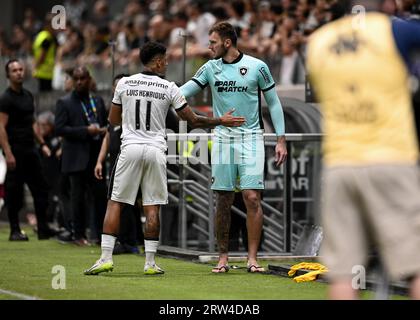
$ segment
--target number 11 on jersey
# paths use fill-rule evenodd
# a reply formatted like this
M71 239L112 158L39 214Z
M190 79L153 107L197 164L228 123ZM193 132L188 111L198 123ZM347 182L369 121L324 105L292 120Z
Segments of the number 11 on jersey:
M136 130L140 130L141 128L141 101L140 99L136 100L135 118L136 124L135 123ZM145 121L145 125L146 131L150 131L151 112L151 108L152 102L150 101L146 101L147 103L146 108Z

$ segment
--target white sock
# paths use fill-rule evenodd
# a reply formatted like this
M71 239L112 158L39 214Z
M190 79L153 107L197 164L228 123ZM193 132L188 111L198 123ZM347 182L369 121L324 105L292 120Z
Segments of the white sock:
M159 241L150 240L146 240L144 241L145 247L145 252L146 258L145 265L154 266L155 264L155 255L157 251L157 246L158 248Z
M102 252L101 259L106 261L111 260L112 260L112 256L113 250L115 245L116 237L106 234L102 234L101 245Z

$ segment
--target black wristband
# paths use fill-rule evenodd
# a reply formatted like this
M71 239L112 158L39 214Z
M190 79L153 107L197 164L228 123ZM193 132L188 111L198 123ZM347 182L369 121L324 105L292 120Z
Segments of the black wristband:
M45 142L40 144L40 148L41 148L45 145L47 145Z

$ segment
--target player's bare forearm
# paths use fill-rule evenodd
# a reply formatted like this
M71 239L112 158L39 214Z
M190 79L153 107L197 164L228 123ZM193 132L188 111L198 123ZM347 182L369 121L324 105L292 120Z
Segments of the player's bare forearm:
M216 231L216 237L218 245L218 249L220 253L228 253L229 237L229 232L231 221L231 207L233 203L235 194L232 192L216 191L217 198L216 213L216 219L215 223Z
M102 142L101 148L98 156L97 161L98 162L102 164L105 161L107 153L108 153L109 143L109 132L107 131Z
M221 125L221 121L220 118L213 118L196 115L195 119L190 124L192 127L197 128L213 128L219 125Z
M114 126L116 126L121 125L122 119L122 107L113 103L112 104L108 118L109 123Z
M181 119L188 122L189 125L194 128L205 128L203 127L213 128L216 126L221 124L221 122L219 118L214 118L206 117L198 115L188 106L177 112Z
M193 128L205 128L203 127L213 128L219 125L230 127L234 127L241 126L245 121L245 117L240 117L232 116L233 110L230 111L223 115L222 117L218 118L207 117L198 115L188 106L180 111L178 111L178 115L184 120L188 122Z

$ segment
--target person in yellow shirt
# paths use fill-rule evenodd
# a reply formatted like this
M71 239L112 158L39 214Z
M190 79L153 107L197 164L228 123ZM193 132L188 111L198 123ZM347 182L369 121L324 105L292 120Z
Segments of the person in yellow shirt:
M363 5L366 13L359 16L346 16L319 29L311 36L308 46L307 64L311 80L320 103L324 124L323 159L324 163L323 180L322 222L324 237L320 252L321 261L329 270L328 276L330 281L329 296L333 299L354 299L358 297L356 287L352 285L358 269L367 265L369 247L373 245L391 279L406 279L411 281L410 297L420 300L420 256L417 251L420 246L420 189L419 170L416 164L419 158L419 150L408 84L408 68L410 50L420 47L420 25L397 19L392 19L378 11L384 1L378 0L352 1L352 5Z
M52 15L47 13L44 23L44 28L36 36L33 44L34 64L33 77L39 80L39 91L51 91L55 60L57 49L57 41L55 37L55 31L52 26Z

